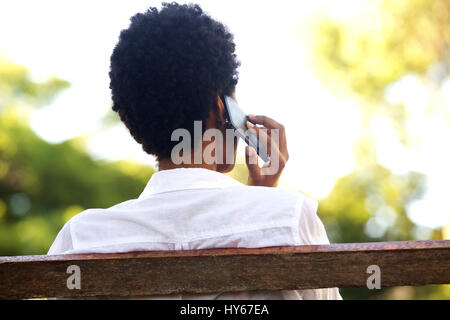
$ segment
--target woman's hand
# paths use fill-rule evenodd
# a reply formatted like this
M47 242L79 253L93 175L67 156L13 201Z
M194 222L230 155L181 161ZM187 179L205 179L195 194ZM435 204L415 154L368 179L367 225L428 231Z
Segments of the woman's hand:
M267 151L270 157L270 161L261 168L258 165L256 149L246 146L246 162L249 172L248 185L255 186L259 186L276 187L282 172L288 160L289 156L287 148L286 135L284 126L269 117L264 116L248 115L248 119L253 123L247 122L247 126L249 130L254 130L260 141L267 146ZM278 134L274 131L277 130Z

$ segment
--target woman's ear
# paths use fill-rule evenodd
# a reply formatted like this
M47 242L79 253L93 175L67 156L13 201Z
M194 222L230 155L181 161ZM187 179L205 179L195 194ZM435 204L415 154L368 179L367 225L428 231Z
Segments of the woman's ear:
M206 128L215 128L221 130L225 129L226 125L226 121L225 110L224 104L219 96L217 96L217 101L215 105L211 106L208 117L206 120Z
M220 120L222 124L225 124L225 107L223 102L220 96L218 94L217 99L217 113L218 121L220 118Z

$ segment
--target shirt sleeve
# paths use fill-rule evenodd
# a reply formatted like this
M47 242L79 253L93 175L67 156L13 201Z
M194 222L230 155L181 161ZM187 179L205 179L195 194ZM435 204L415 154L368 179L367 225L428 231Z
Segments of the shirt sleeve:
M322 245L330 244L325 228L317 213L318 204L317 201L305 197L298 209L302 211L299 214L299 235L301 244L306 245ZM304 300L343 300L340 294L338 288L327 288L323 289L297 290L297 291Z
M70 229L70 223L66 223L62 229L61 229L53 243L50 248L47 254L50 255L63 254L68 251L73 249L73 244Z
M298 213L299 219L299 235L301 244L307 245L311 245L330 244L329 240L326 233L324 226L322 222L317 215L317 211L318 205L317 201L305 197L301 203L300 212Z

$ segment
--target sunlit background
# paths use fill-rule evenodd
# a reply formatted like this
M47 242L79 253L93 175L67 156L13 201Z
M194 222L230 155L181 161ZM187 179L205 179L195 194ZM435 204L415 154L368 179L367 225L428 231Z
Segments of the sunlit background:
M242 62L236 95L241 107L249 113L268 115L286 126L290 159L280 187L298 190L320 201L319 214L325 222L331 242L349 242L442 239L450 239L450 203L447 199L450 177L450 2L446 0L418 0L214 1L196 1L213 17L227 25L235 35L238 59ZM46 252L62 224L76 214L88 207L105 207L138 196L156 167L154 159L143 152L112 112L108 78L109 58L121 30L127 27L131 16L152 6L161 6L159 1L11 1L0 2L0 255L41 254ZM343 289L343 298L450 298L450 286L427 286L422 288L400 287L373 292L363 289ZM246 174L242 147L238 156L240 163L231 175L244 183Z

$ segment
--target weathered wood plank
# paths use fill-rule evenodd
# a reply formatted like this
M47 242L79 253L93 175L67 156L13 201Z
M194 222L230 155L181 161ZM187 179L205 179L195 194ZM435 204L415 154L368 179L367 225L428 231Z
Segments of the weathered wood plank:
M222 292L252 290L279 290L336 287L365 287L368 276L366 272L368 265L378 265L381 270L381 286L418 285L450 283L450 239L437 241L421 241L341 244L310 246L198 250L184 251L160 251L102 254L85 254L69 255L0 257L0 298L65 297L98 296L136 296L157 294ZM69 276L66 272L69 265L78 265L81 270L81 290L69 290L65 284Z

